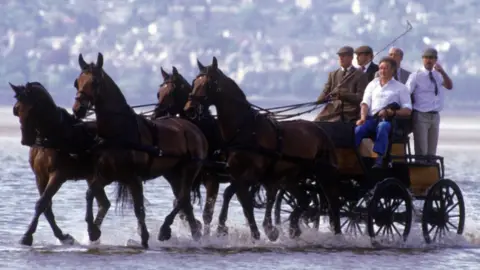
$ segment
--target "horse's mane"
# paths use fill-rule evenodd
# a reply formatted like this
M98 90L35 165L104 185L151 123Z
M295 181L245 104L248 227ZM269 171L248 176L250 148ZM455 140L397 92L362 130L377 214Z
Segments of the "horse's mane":
M41 106L49 106L55 108L57 107L51 95L41 83L35 81L33 82L28 82L25 86L25 90L23 94L27 100L28 99L30 101L41 104Z
M240 99L242 99L248 102L245 94L235 81L228 76L223 73L220 68L217 67L215 70L211 65L204 68L206 69L198 75L206 75L210 73L210 72L218 74L220 78L224 79L227 83L229 83L232 88L229 89L235 89L235 94L238 94Z
M111 86L117 93L119 98L120 96L121 100L121 101L128 105L127 101L124 95L119 87L110 76L103 68L101 68L101 72L103 77L104 82L107 84L107 88L110 89ZM82 70L82 72L89 73L93 75L94 74L93 70L96 68L95 64L91 63L86 68Z

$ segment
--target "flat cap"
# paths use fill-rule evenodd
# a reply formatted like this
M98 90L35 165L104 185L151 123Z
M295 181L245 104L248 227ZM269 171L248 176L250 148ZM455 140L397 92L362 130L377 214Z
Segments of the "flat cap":
M369 53L373 54L373 51L371 47L366 45L362 46L361 46L355 49L355 53L357 54L362 53Z
M353 55L354 51L352 47L348 46L344 46L339 49L337 53L338 55L343 54Z
M437 58L438 55L437 50L436 50L433 48L428 48L423 52L422 57L432 57Z

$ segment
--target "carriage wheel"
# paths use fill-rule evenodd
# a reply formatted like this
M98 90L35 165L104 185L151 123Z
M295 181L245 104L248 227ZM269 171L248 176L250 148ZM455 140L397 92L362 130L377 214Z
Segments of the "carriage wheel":
M390 242L390 243L398 241L400 239L406 241L411 229L412 215L412 200L410 194L401 182L394 178L387 178L376 185L373 196L368 206L368 214L367 223L369 236L373 239L379 237L382 241Z
M320 188L319 192L313 190L313 189L317 187L312 187L312 189L307 191L310 203L308 207L302 214L300 219L306 227L318 229L320 222L320 216L326 214L326 207L324 201L326 200L322 196L323 189ZM276 226L280 226L285 223L290 221L290 216L293 211L298 205L297 200L288 192L284 190L280 190L277 195L274 207L274 221Z
M341 202L340 217L340 223L342 231L342 234L349 236L358 236L365 235L367 231L365 221L365 217L367 209L367 205L366 201L362 198L358 201L346 200L344 197L340 198Z
M459 235L463 233L465 220L465 208L463 196L460 189L456 183L449 179L442 179L433 185L429 190L426 197L423 209L422 224L422 229L425 241L428 243L435 242L442 239L449 232L455 232Z

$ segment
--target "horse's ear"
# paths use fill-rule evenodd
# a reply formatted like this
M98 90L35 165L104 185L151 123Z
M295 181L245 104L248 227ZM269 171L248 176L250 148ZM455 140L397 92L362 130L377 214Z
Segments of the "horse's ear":
M102 53L99 52L97 56L96 66L99 68L102 68L103 66L103 57Z
M169 77L168 73L166 73L163 69L163 67L161 67L161 73L164 80L165 80Z
M212 68L215 70L219 69L218 68L218 63L216 57L214 56L212 60Z
M88 65L85 61L82 54L80 52L78 62L80 67L82 68L80 69L85 69Z
M172 66L172 74L178 76L179 74L177 68L174 66Z
M205 66L197 59L197 65L200 71L204 71L205 70Z
M19 94L20 90L17 86L13 85L9 82L9 84L11 88L15 93L17 96Z

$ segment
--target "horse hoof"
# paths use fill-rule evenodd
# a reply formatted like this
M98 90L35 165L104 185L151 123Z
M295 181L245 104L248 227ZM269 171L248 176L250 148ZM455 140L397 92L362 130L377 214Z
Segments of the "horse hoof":
M203 230L203 235L205 236L209 236L210 234L210 226L206 225Z
M291 239L293 239L298 238L301 234L301 230L299 229L290 229L290 230L289 234Z
M260 232L256 231L258 232L253 232L252 234L252 238L255 240L259 240L260 238Z
M193 240L197 241L201 240L199 239L202 238L202 232L199 230L195 230L197 231L192 232L192 236Z
M93 225L88 227L89 238L91 242L95 242L96 241L100 238L101 234L101 232L99 228L95 225Z
M203 224L198 220L196 220L196 226L198 230L202 230L202 228Z
M148 249L149 247L148 241L144 242L146 241L142 241L142 246L144 249Z
M158 238L159 241L165 241L170 239L171 237L171 228L169 227L163 227L162 225L162 229L161 227L160 232Z
M61 245L74 245L76 241L71 235L67 234L66 234L64 235L63 235L61 239L60 238L60 242L63 244Z
M268 239L273 242L277 240L279 237L279 231L276 227L272 227L269 231L267 235Z
M31 235L24 235L20 241L20 244L28 246L32 246L33 242L33 236Z
M218 237L227 236L229 232L228 231L228 227L226 226L218 226L217 229L217 235Z

